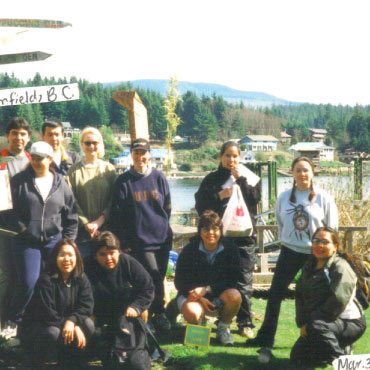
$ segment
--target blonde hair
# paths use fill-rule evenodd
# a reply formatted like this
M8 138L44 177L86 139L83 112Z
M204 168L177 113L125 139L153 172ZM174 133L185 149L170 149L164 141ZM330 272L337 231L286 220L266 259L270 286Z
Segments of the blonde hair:
M83 140L85 135L90 134L97 136L99 142L98 147L98 157L99 159L103 158L105 154L104 143L103 138L100 132L97 128L88 126L89 127L86 127L82 130L80 138L80 146L83 151Z

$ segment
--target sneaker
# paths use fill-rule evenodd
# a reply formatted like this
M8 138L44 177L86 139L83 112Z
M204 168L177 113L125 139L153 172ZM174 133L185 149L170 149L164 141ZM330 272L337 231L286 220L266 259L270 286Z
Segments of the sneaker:
M159 331L170 331L171 329L171 324L166 315L164 314L166 313L162 313L157 315L153 318L154 323L156 327Z
M347 355L353 355L353 347L352 345L348 345L344 347L344 354Z
M249 327L239 327L238 330L238 334L243 337L245 337L249 339L253 339L254 337L254 335L253 328Z
M271 348L265 347L261 347L259 351L258 361L263 364L266 364L270 362L272 356L272 352Z
M227 346L232 346L234 343L230 330L229 325L225 324L226 323L219 322L217 326L217 332L216 337L217 339L222 345Z

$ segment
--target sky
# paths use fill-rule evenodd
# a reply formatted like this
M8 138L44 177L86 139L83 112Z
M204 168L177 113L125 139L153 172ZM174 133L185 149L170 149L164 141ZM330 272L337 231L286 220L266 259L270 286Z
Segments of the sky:
M38 29L0 28L0 54L6 54L30 51L42 51L53 55L44 61L15 64L0 65L0 73L13 73L22 80L32 78L37 71L43 76L69 77L74 76L93 82L129 81L140 79L168 79L173 76L182 81L222 84L239 90L264 92L287 100L299 102L363 105L370 104L370 56L369 47L370 25L369 19L370 4L368 0L129 0L84 1L80 0L12 0L2 5L0 18L24 18L60 20L71 23L71 27L60 29Z

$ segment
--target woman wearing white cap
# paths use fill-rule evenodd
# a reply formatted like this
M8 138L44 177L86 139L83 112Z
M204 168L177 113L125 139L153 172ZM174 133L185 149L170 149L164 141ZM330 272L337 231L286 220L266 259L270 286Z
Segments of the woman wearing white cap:
M21 320L22 314L32 295L34 287L47 256L61 238L73 240L76 238L78 221L75 200L72 192L61 175L54 173L50 166L52 160L53 150L51 146L45 142L39 141L32 145L30 151L31 158L30 165L23 171L14 176L11 180L13 207L9 222L12 229L18 233L14 239L13 255L17 278L17 284L11 306L12 320Z

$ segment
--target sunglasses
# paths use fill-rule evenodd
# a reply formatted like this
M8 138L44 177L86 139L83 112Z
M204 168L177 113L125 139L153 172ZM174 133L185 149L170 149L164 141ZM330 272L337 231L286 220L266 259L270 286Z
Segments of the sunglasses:
M332 243L332 242L326 239L321 239L316 238L312 239L312 244L316 244L316 245L318 244L327 245L331 243Z
M89 146L93 145L96 146L100 143L96 141L86 141L85 140L84 145Z

